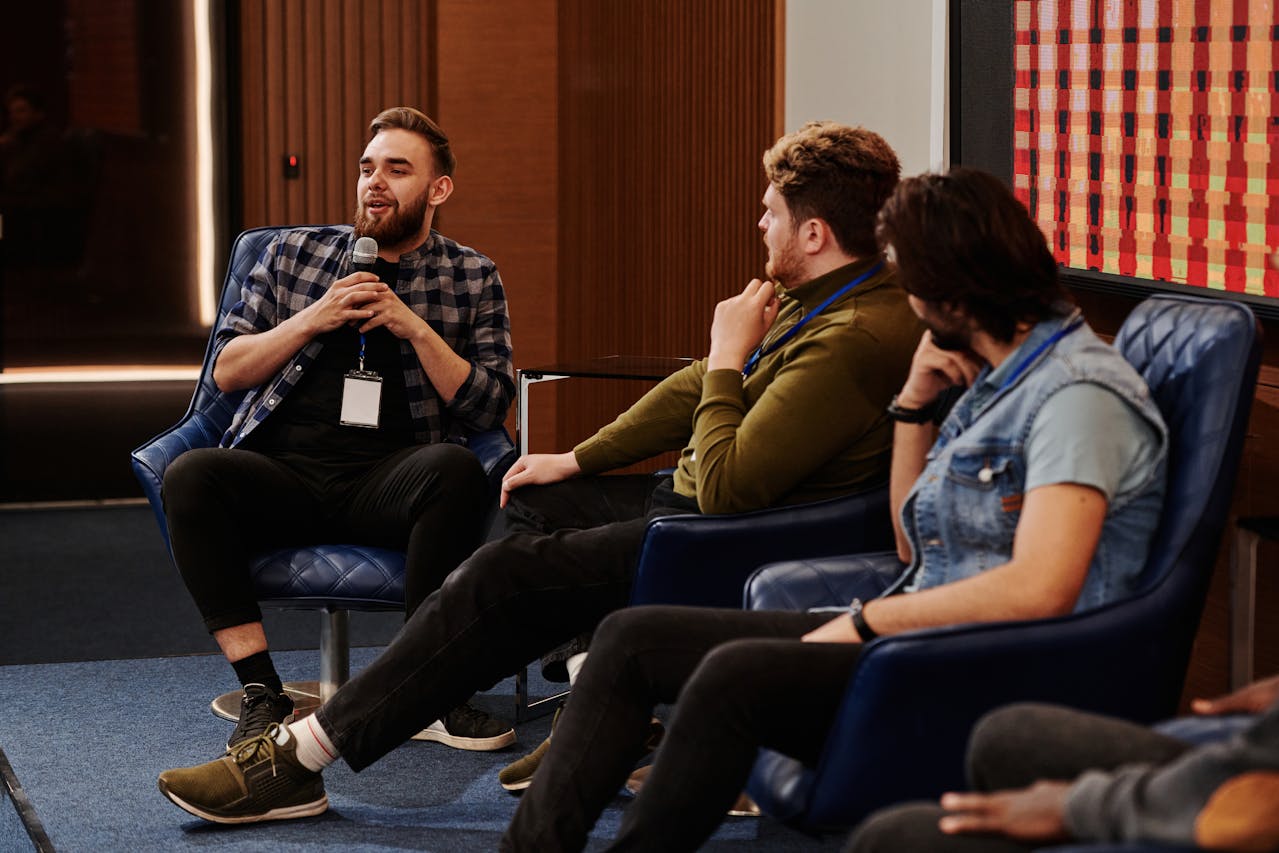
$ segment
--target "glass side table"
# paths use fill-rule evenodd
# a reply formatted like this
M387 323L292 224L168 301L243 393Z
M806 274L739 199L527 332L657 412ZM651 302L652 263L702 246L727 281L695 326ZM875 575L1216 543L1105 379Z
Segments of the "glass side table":
M614 355L518 370L517 425L517 445L521 457L528 452L528 387L535 383L573 378L650 380L659 381L692 363L695 359L689 358ZM515 714L517 723L543 716L554 710L558 701L568 694L567 690L549 697L530 701L527 668L518 670L515 679Z
M690 358L613 355L518 370L517 425L517 445L521 456L527 453L528 419L528 387L535 383L573 378L661 380L692 363L694 359Z

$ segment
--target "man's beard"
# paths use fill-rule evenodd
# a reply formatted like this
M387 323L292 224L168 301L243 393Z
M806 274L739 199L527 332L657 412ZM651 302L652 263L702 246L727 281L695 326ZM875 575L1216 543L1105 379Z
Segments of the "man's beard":
M791 251L791 245L783 247L770 248L769 255L765 265L765 272L770 281L786 287L792 287L800 283L797 279L799 275L799 265L797 253Z
M380 246L392 247L401 245L418 234L423 226L428 208L426 192L422 194L407 206L398 206L390 213L378 218L373 218L366 215L363 203L358 203L354 215L354 233L357 238L366 236L374 238Z

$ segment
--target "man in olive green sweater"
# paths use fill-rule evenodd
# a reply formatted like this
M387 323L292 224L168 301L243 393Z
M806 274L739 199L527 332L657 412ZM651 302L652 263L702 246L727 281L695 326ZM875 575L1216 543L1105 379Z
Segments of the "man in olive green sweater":
M886 480L893 429L884 409L903 382L922 328L879 257L874 232L876 213L899 179L899 159L880 136L860 128L816 122L778 141L763 157L768 182L759 226L768 252L767 281L755 280L716 307L707 358L666 379L612 423L569 453L527 455L510 468L502 488L509 535L476 551L417 610L385 652L307 719L298 721L207 765L163 773L159 784L165 795L192 814L222 823L319 814L327 805L319 770L340 756L356 771L370 764L466 697L598 624L607 613L626 606L645 529L650 518L676 512L728 513L826 499ZM674 476L654 485L652 476L590 476L681 447L683 453Z

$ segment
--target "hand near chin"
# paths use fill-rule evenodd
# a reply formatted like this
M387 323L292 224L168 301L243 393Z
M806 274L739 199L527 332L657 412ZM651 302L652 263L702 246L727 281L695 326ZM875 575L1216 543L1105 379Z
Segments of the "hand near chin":
M953 386L970 387L984 365L975 356L966 350L943 349L934 344L931 331L925 331L917 347L906 382L897 399L898 405L909 409L926 408L944 391Z
M762 341L776 319L779 303L773 283L754 278L740 294L720 302L716 307L711 330L711 342L708 369L725 369L742 370L751 353Z

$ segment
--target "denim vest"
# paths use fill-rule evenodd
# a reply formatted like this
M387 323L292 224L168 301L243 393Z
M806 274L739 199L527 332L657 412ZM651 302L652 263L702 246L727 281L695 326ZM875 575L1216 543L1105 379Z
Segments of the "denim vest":
M924 469L902 506L901 521L912 548L912 566L904 577L908 589L923 589L966 578L1009 561L1020 514L1027 468L1024 451L1036 415L1052 394L1073 383L1093 382L1116 392L1157 429L1161 441L1160 462L1139 487L1111 497L1100 540L1075 609L1080 611L1131 593L1141 572L1162 505L1168 431L1142 377L1120 355L1083 324L1050 346L1023 369L1010 387L1001 390L998 385L1031 353L1076 318L1072 315L1040 322L994 374L987 366L942 425Z

